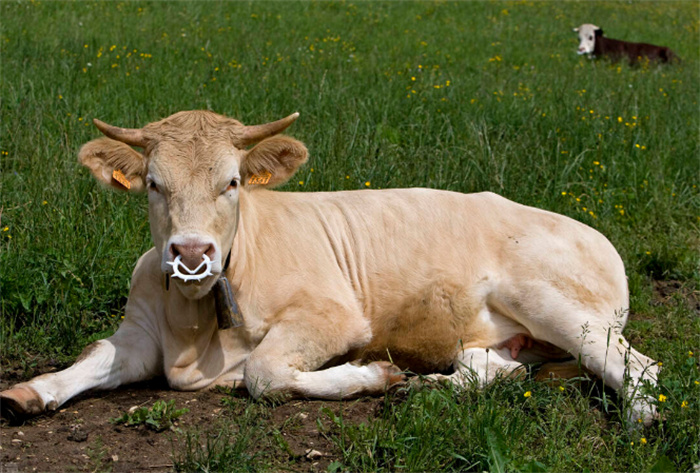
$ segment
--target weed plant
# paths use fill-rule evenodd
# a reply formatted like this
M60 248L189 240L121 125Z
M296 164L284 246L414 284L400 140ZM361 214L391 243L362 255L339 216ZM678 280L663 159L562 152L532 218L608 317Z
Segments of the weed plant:
M311 159L281 191L302 192L421 186L465 192L492 191L519 202L568 215L602 231L620 251L628 270L633 314L625 333L638 350L664 363L658 393L664 421L648 431L628 434L610 410L596 411L593 395L567 385L564 390L520 382L498 383L482 391L462 393L445 390L417 392L401 403L388 403L380 417L355 427L335 418L338 449L343 452L335 467L353 470L537 470L649 470L664 463L685 471L700 462L698 451L700 321L697 304L698 279L699 75L700 14L694 2L147 2L44 2L31 0L1 2L0 147L0 361L28 367L48 357L68 364L89 342L110 335L118 325L128 293L130 274L139 256L151 246L145 197L102 190L76 160L80 145L100 135L90 122L95 117L119 126L138 127L181 110L210 109L250 124L271 121L298 110L302 116L288 132L308 145ZM677 52L683 62L665 66L642 63L638 68L576 56L577 39L570 29L586 21L601 25L610 37L667 45ZM208 452L220 459L231 452L210 442ZM673 286L676 296L662 291Z
M176 419L190 411L187 408L175 409L175 399L166 402L161 400L155 402L152 407L139 407L128 411L118 418L111 419L111 423L116 424L122 424L126 426L138 426L143 425L157 432L172 428Z

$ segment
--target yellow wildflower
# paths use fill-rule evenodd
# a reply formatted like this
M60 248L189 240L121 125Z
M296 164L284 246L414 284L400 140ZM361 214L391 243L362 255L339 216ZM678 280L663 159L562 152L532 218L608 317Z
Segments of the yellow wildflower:
M642 437L640 440L640 442L644 445L648 444L647 443L647 441L645 437Z
M526 391L528 392L525 392L523 396L526 398L532 397L530 396L532 395L531 391Z
M370 181L366 181L365 184L366 187L370 187L371 185Z
M684 400L681 404L681 408L687 408L688 406L688 401Z
M667 396L666 396L662 394L660 394L658 398L659 402L665 402L667 400Z

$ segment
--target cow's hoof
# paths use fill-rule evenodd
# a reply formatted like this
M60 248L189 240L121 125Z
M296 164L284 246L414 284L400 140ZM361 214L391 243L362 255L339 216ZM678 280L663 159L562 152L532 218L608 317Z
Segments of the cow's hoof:
M433 375L419 376L415 376L409 380L408 384L412 389L420 391L425 389L426 390L433 389L446 386L450 384L451 382L449 377L441 374L431 374Z
M37 415L45 411L45 407L41 398L33 388L26 386L17 386L13 388L0 393L0 415L12 424L19 423L26 418Z
M650 427L654 423L663 420L660 414L653 405L653 399L641 397L632 401L627 417L627 423L628 431L632 432Z
M382 372L384 376L385 380L385 389L388 390L393 387L405 384L407 378L404 372L399 368L395 365L389 362L385 361L379 361L371 363Z

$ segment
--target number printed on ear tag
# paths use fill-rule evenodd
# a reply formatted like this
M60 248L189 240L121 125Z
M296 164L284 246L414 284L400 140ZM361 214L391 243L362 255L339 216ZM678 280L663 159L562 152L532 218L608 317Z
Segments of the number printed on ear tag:
M270 180L271 176L271 172L264 170L260 175L256 174L253 174L250 178L247 184L263 185L267 184Z

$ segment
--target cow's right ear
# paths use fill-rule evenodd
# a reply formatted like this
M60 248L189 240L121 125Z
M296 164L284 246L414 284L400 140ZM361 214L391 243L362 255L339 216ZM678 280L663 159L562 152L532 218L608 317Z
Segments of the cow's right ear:
M284 135L276 135L262 141L248 151L241 163L241 174L243 185L251 187L259 186L264 187L273 187L284 184L308 158L308 150L302 142Z
M603 30L601 28L597 28L595 31L595 35L596 37L600 37L603 36Z
M120 190L126 190L134 192L139 192L145 190L145 178L147 171L147 161L143 155L126 144L112 139L103 137L89 142L82 146L79 152L79 161L90 170L96 179L100 182Z
M578 33L579 32L579 28L577 27L575 28L573 28L573 32L574 32Z

